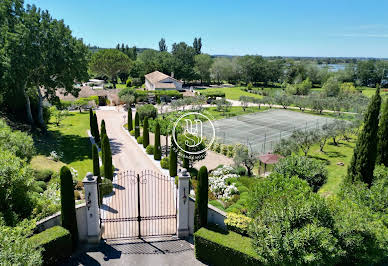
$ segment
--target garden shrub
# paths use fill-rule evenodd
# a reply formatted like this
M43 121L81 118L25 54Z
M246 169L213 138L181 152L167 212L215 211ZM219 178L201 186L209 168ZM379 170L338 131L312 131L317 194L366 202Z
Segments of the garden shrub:
M221 153L226 156L228 152L228 146L226 144L222 144L221 149Z
M173 177L173 176L177 176L177 153L175 150L177 147L177 145L174 140L172 140L170 152L169 159L169 168L168 166L170 176ZM177 137L175 134L175 139L177 139Z
M75 200L80 200L81 199L81 195L79 191L77 190L75 190L74 193Z
M305 264L335 264L343 251L338 247L333 228L333 220L324 198L313 192L311 188L306 181L294 176L290 178L277 174L272 174L271 176L258 182L254 189L251 191L248 204L249 208L249 216L253 219L250 234L253 239L253 246L257 253L265 259L264 262L271 265L276 264L296 265Z
M251 224L252 219L244 215L238 214L237 214L230 212L231 213L227 213L227 218L224 220L225 224L229 230L230 230L243 235L248 235L248 229L250 222Z
M36 181L36 183L42 190L46 190L47 188L47 186L45 182L43 181Z
M141 106L137 108L137 112L139 113L139 117L140 121L143 121L146 117L150 119L155 119L157 116L157 109L151 104L144 104L146 105L141 105Z
M216 142L214 149L215 152L220 153L221 149L221 144L217 143Z
M101 181L100 189L101 197L103 197L110 194L113 190L113 185L111 180L105 178L104 177Z
M317 160L313 159L303 156L298 156L294 155L281 159L274 167L274 172L275 172L288 177L296 176L307 181L312 188L315 192L324 184L326 183L328 172L324 163Z
M258 265L262 264L262 260L255 252L251 245L251 239L231 231L228 232L218 228L208 226L208 228L200 228L194 235L195 253L195 257L199 260L207 264L214 265L224 265L228 266L241 265Z
M165 157L161 159L160 163L162 168L165 169L169 169L170 163L170 159L169 157Z
M189 174L190 172L190 177L193 179L197 179L198 174L198 170L195 168L192 167L188 169Z
M103 157L102 160L104 168L104 172L101 173L103 173L105 178L107 178L111 180L113 179L113 174L114 170L112 162L112 156L109 139L108 138L106 134L105 134L102 140L102 148L104 156L101 157Z
M75 204L72 175L69 169L65 166L63 166L60 171L60 181L61 209L61 214L62 226L70 231L73 245L73 249L77 245L78 239L78 230L76 217Z
M208 203L208 194L209 186L208 171L206 167L207 166L202 166L199 171L198 176L198 182L196 192L195 190L196 195L194 215L194 231L196 231L202 227L203 227L207 225Z
M128 118L127 122L128 121L127 125L128 129L129 132L133 130L133 123L132 114L132 110L130 106L128 109Z
M40 181L49 182L54 173L51 169L45 169L43 170L35 170L35 180Z
M139 114L137 111L135 114L135 137L137 140L140 135L140 127L139 118Z
M239 166L235 168L235 171L237 175L244 176L246 175L246 168L243 166Z
M154 146L152 145L148 145L146 149L146 153L150 155L153 155L154 153Z
M153 153L154 151L154 159L157 160L161 160L162 153L161 149L160 132L160 125L158 121L156 121L155 130L155 139L154 144L155 142L155 147Z
M132 130L129 132L131 136L135 136L135 130Z
M139 136L137 139L138 144L143 144L143 136Z
M70 232L64 228L60 226L54 226L40 233L33 235L28 240L31 244L37 248L43 248L42 255L43 261L45 265L53 265L71 256L72 252L72 240Z
M234 145L228 145L228 149L227 154L228 157L233 158L234 156Z

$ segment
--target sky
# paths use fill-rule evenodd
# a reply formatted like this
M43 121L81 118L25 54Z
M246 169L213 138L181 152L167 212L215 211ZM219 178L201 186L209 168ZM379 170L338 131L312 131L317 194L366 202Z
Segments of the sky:
M210 54L242 55L249 54L268 56L312 56L335 57L367 57L388 58L388 1L382 0L239 0L135 0L25 0L25 4L34 4L42 9L47 9L54 19L63 19L73 32L74 36L84 39L84 43L106 48L116 47L117 42L139 47L158 49L158 41L165 37L169 49L174 42L184 41L192 46L194 37L201 37L203 45L202 52Z

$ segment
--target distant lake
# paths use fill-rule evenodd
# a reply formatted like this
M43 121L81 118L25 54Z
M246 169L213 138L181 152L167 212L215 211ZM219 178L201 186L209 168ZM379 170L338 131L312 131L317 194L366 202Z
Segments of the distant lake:
M330 70L328 71L336 72L340 70L344 70L346 65L344 64L317 64L318 67L323 68L327 67Z

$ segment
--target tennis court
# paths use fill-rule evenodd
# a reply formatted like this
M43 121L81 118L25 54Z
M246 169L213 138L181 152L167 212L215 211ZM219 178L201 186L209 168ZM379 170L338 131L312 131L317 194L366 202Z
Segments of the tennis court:
M292 132L299 129L305 130L314 129L320 129L324 124L333 122L336 119L315 115L306 114L299 112L276 109L224 119L213 121L213 124L215 128L217 141L221 143L230 144L240 143L250 146L252 150L261 154L272 151L276 144L283 138L291 136ZM204 124L204 132L210 132L209 128L211 124Z

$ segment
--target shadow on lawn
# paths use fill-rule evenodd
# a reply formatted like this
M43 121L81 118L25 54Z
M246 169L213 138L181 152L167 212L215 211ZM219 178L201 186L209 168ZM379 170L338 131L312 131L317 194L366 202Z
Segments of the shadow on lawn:
M50 153L53 151L59 152L64 154L61 160L64 164L69 164L75 161L79 161L87 159L91 159L91 145L88 137L82 137L78 135L67 135L63 134L58 130L53 130L48 132L44 135L34 135L33 138L35 147L38 155L50 156Z

